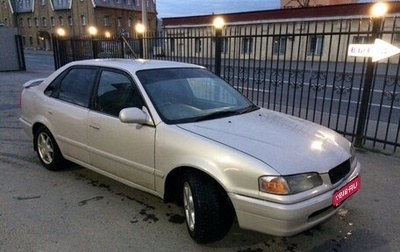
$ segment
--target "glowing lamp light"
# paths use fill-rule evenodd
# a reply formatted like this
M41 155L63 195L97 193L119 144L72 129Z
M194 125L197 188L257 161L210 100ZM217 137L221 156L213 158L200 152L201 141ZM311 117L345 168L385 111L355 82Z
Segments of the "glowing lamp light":
M374 17L380 17L384 16L387 12L388 11L388 7L387 4L380 2L375 4L374 4L371 11L371 15Z
M145 32L145 26L143 24L139 23L135 26L135 28L136 32L142 34Z
M90 26L88 29L89 33L91 36L95 36L97 33L97 28L93 26Z
M224 27L225 23L224 19L221 17L216 17L213 22L213 26L217 29L222 29Z
M66 33L65 29L61 28L57 29L57 34L62 37L66 35Z

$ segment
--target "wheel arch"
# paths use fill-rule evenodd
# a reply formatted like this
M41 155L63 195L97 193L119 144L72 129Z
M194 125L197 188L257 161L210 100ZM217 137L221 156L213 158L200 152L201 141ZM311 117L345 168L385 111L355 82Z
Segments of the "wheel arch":
M228 195L226 188L222 185L220 181L205 171L198 168L187 166L181 166L183 167L178 167L172 170L167 176L165 180L164 189L164 198L163 196L165 202L176 202L181 205L181 191L185 174L190 173L195 173L208 179L212 180L218 187L227 197L229 201L233 211L235 211L232 203Z
M34 144L36 140L37 134L36 134L38 130L42 127L43 127L47 128L50 132L51 133L50 129L44 124L40 122L38 122L32 125L32 132ZM33 145L35 151L37 151L37 147L36 144Z

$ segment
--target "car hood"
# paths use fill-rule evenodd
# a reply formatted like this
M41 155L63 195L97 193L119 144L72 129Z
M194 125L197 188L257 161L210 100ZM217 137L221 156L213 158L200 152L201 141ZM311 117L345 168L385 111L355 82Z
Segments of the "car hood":
M350 158L349 142L344 138L335 132L322 126L297 118L262 108L262 109L246 114L211 120L178 125L183 129L206 138L210 140L215 141L258 159L265 163L282 175L310 172L326 173L332 168Z

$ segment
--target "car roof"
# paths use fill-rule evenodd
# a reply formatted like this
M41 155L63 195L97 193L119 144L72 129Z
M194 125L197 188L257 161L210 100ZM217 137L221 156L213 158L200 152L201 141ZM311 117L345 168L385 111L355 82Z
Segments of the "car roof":
M193 68L193 67L197 68L201 68L201 66L197 65L179 62L158 60L133 59L125 59L120 58L116 59L96 59L75 61L68 64L68 66L79 65L85 65L106 67L110 67L122 69L135 72L141 70L149 69L170 68L189 68L187 67Z

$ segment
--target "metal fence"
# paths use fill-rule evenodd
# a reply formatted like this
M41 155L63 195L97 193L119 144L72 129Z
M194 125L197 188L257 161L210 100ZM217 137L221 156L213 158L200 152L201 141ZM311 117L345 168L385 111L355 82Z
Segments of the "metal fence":
M399 55L373 63L370 58L356 58L347 56L348 44L359 44L372 43L377 37L394 45L400 45L400 20L397 16L384 19L348 19L281 22L226 26L222 31L216 30L212 27L172 28L166 29L160 34L145 35L139 39L97 40L57 40L53 43L57 45L56 68L70 61L88 58L104 58L115 57L134 58L140 56L149 59L169 60L193 63L205 66L219 75L258 105L318 123L338 131L358 144L368 148L374 148L397 154L400 146L400 108Z

